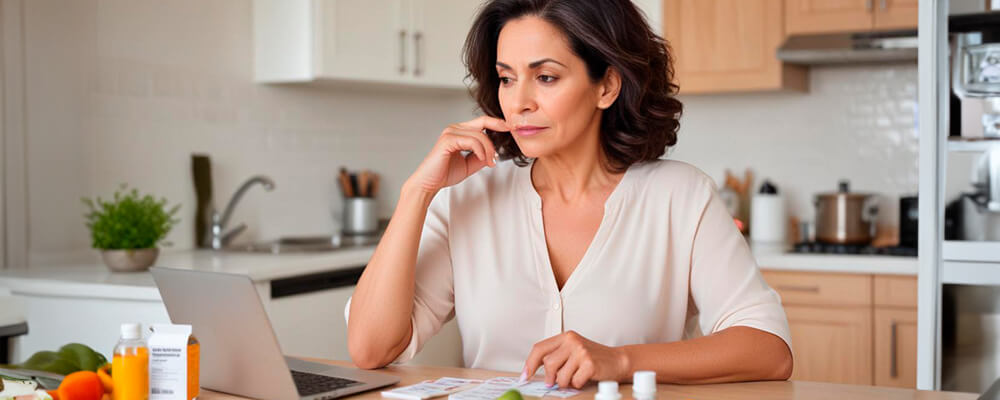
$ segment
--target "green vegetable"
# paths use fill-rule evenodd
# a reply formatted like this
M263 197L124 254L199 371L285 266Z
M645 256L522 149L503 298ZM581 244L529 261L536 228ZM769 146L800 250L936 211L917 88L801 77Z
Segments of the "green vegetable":
M72 360L76 360L81 370L95 371L100 367L107 363L107 359L101 354L82 344L76 343L70 343L60 348L58 353L65 359Z
M521 394L518 390L514 389L510 389L502 394L497 400L524 400Z
M84 370L95 371L101 366L108 362L104 355L98 353L86 346L78 343L71 343L61 347L57 352L49 351L40 351L34 354L21 364L16 367L27 369L49 372L63 375L67 375L73 372Z
M142 249L156 247L179 220L174 218L181 205L176 205L169 210L165 209L167 202L165 198L156 201L151 195L140 196L136 188L126 192L128 186L124 184L114 194L113 201L105 201L98 197L96 199L82 198L82 202L88 207L89 211L85 216L87 226L91 231L92 247L99 249Z

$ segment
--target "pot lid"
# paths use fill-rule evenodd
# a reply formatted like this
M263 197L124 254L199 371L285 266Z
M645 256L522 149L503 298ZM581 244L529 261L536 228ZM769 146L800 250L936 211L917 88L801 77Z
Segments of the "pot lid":
M864 199L872 196L875 194L856 192L851 192L850 187L849 180L840 180L838 183L838 190L834 192L827 192L815 194L817 198L839 197L856 198Z

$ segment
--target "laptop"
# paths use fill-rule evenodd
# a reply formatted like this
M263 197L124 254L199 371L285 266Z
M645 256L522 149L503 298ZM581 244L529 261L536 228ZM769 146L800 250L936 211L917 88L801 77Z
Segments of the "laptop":
M331 399L395 384L401 379L388 374L311 362L283 355L257 291L249 276L203 271L154 267L151 271L172 322L192 325L193 332L201 344L200 385L207 389L251 398L283 400L310 400Z

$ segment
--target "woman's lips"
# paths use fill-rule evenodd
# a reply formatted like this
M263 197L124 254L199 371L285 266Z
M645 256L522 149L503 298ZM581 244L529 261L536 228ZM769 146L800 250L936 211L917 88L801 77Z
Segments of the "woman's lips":
M547 128L542 127L526 125L515 128L515 132L520 136L532 136L537 134Z

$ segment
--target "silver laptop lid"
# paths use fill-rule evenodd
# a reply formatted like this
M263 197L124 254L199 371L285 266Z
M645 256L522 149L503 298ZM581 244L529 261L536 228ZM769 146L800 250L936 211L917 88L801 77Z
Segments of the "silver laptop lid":
M169 315L173 323L192 325L194 334L201 344L200 386L213 390L259 399L296 400L300 398L286 362L259 297L250 278L244 275L154 267L151 271Z

